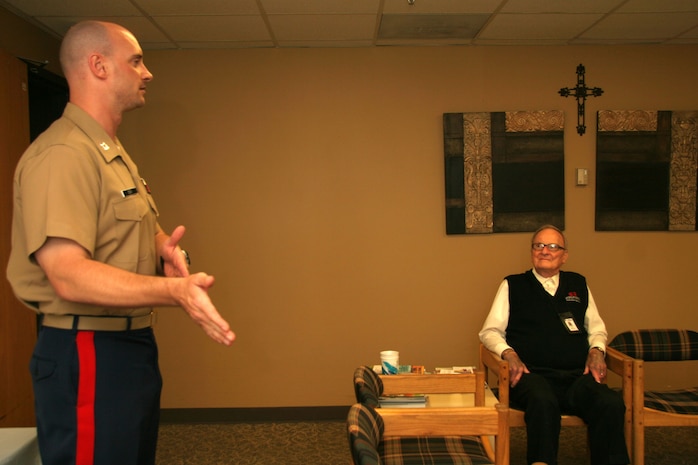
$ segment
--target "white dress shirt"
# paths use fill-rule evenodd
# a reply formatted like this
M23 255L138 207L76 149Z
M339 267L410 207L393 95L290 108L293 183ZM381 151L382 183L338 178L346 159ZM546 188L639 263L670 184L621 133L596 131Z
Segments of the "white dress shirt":
M506 341L506 329L508 325L510 308L509 303L509 289L508 282L505 278L500 285L495 297L488 315L479 334L480 339L487 349L500 356L507 349L511 348ZM607 334L605 324L601 318L591 292L587 285L588 295L588 305L585 315L584 326L588 334L589 347L597 347L605 352L606 348ZM559 273L551 278L545 278L540 275L533 269L533 273L536 278L550 294L554 295L559 284ZM545 279L553 281L546 286Z

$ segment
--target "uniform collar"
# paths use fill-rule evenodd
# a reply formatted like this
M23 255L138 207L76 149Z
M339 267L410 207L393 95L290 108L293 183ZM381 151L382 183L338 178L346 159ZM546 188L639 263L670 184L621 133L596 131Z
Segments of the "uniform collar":
M66 105L63 116L71 121L88 137L92 140L106 162L110 162L115 158L121 155L122 150L118 138L113 141L101 125L85 111L78 106L70 102Z

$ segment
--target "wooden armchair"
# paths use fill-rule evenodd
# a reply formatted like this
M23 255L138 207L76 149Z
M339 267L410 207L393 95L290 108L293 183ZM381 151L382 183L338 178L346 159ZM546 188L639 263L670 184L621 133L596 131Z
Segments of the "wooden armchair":
M354 465L382 465L426 463L438 465L446 465L468 463L479 465L509 465L509 431L507 419L509 409L505 406L428 409L375 409L367 405L355 404L350 409L347 419L347 434ZM479 437L484 435L496 436L496 447L494 461L488 456Z
M626 407L625 418L625 436L628 452L632 460L633 402L633 366L632 359L609 347L606 352L606 361L608 372L618 375L622 381L622 395ZM489 380L490 373L497 377L497 396L500 403L510 406L509 393L510 384L509 379L509 364L498 355L488 350L484 345L480 343L480 367L484 370L485 380ZM509 427L516 427L525 426L524 412L511 407L509 414ZM561 415L561 426L585 426L584 421L579 417L571 415Z
M644 329L624 332L618 335L610 342L609 347L633 358L633 464L644 465L645 428L663 426L698 426L698 386L668 391L645 391L644 364L649 362L698 360L698 335L695 331L674 329Z

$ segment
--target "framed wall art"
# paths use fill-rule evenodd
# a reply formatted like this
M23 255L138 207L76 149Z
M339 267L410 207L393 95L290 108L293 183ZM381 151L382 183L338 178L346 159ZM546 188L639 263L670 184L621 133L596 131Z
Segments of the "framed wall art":
M698 162L698 111L610 110L602 110L597 113L597 167L595 226L596 231L696 231Z
M450 235L533 231L543 224L553 224L564 230L564 145L563 141L564 113L557 110L534 111L449 113L443 115L445 182L446 232Z

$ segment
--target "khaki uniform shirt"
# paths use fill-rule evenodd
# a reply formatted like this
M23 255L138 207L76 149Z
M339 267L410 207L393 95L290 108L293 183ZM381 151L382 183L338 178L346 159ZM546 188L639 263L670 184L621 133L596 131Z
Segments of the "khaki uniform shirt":
M144 180L140 176L135 165L118 140L112 140L98 123L79 107L69 103L60 119L35 140L20 159L14 177L12 246L7 273L15 294L26 304L40 313L84 315L124 315L135 316L149 314L150 308L111 308L68 302L58 297L33 255L49 237L67 238L79 244L97 261L132 272L147 275L155 275L157 268L155 237L160 228L157 222L157 208Z

